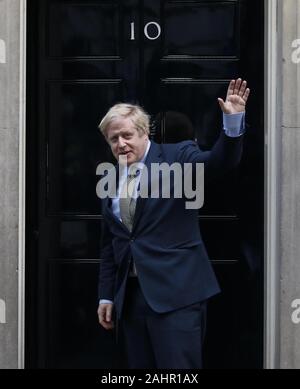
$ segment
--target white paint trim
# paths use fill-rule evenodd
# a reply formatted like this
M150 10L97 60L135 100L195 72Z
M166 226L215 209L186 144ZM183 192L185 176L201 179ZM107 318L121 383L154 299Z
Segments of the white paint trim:
M26 166L26 0L20 0L20 57L19 90L19 231L18 260L18 369L24 369L25 341L25 188Z
M6 304L4 300L0 298L0 324L6 324Z
M281 105L280 100L280 86L278 55L279 38L278 23L278 0L265 0L265 115L265 268L265 275L264 286L265 290L264 299L265 307L264 330L264 367L268 369L274 369L279 367L280 338L279 317L279 312L280 298L279 294L280 282L279 276L280 272L279 253L279 232L280 170L280 146L281 142L280 133L280 109Z
M5 64L6 62L6 45L4 40L2 39L0 39L0 63Z

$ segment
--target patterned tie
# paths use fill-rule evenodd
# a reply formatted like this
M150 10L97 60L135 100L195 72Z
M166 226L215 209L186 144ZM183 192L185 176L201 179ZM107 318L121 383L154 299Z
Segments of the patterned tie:
M134 216L136 205L136 200L133 196L139 171L136 171L135 174L129 174L124 184L119 198L120 214L123 223L127 227L130 232L132 231ZM132 258L129 275L132 276L137 276L137 273L135 265Z
M119 200L120 210L120 215L123 223L127 227L130 232L132 231L134 216L136 205L136 200L133 196L136 184L136 180L138 176L138 172L135 172L135 174L129 174L123 186L120 196Z

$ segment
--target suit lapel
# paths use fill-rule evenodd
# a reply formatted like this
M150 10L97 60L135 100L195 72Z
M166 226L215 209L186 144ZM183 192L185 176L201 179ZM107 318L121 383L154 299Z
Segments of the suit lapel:
M143 168L148 170L148 192L150 196L151 176L151 165L154 163L160 163L162 162L161 155L161 149L160 145L152 141L151 140L151 144L145 163L145 167ZM133 231L135 230L140 219L147 201L147 198L138 197L137 200L136 207L133 224ZM142 177L141 180L142 182Z

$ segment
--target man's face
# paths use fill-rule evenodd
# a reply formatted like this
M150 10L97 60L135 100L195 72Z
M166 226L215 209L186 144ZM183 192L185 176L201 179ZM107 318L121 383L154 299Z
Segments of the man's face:
M109 126L107 130L107 140L111 148L113 154L116 159L119 160L120 156L126 156L127 160L127 164L130 165L141 160L146 150L148 139L148 135L143 133L141 134L135 127L131 119L129 118L121 118L113 120Z

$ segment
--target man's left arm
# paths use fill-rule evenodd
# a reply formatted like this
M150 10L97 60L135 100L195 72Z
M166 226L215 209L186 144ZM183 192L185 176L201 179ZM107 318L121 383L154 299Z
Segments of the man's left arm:
M250 89L246 87L248 82L239 78L236 80L232 80L229 84L225 101L221 98L218 98L219 105L223 113L223 131L210 153L205 167L207 174L211 171L225 171L233 168L239 164L242 155L243 135L245 132L245 118L246 106L250 93Z
M245 114L246 104L251 90L247 86L247 82L239 78L230 82L227 92L226 100L219 98L218 101L223 113L223 130L213 147L210 151L201 151L195 142L184 142L179 152L182 162L205 163L205 176L211 178L231 169L238 165L240 161L242 153L243 135L245 131Z

